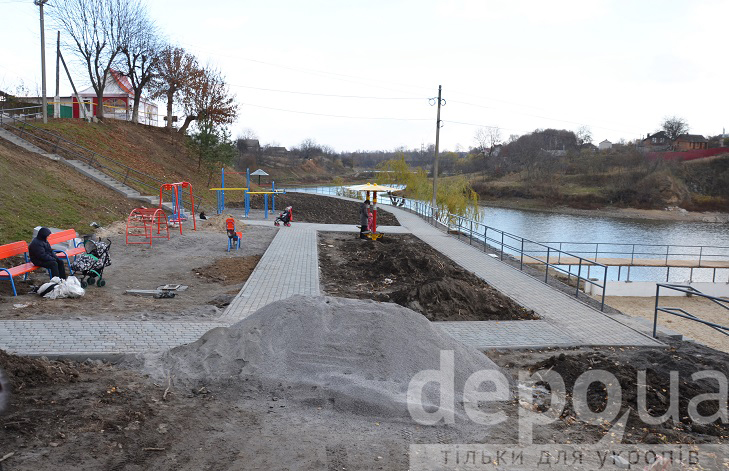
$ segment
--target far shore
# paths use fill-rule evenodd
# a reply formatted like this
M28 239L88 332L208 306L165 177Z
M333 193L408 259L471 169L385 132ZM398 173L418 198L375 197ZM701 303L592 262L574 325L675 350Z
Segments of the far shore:
M723 223L729 223L729 213L717 212L694 212L675 207L663 210L655 209L615 208L611 207L594 209L582 209L565 206L551 206L539 201L526 199L510 198L508 199L497 199L481 200L480 205L500 208L547 212L585 216L595 216L626 219L639 219L694 222Z

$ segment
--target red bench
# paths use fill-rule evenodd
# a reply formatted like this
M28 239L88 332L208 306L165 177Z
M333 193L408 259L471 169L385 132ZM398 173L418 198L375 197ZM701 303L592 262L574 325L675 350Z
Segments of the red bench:
M17 296L17 292L14 284L13 277L24 275L24 280L27 279L27 274L35 269L40 268L28 260L28 244L24 241L21 241L3 245L0 246L0 260L19 255L24 255L25 263L9 268L0 268L0 280L10 280L14 296Z
M63 259L65 258L68 264L70 274L74 274L71 268L71 262L70 257L74 257L85 252L85 248L83 244L77 246L75 240L77 237L76 231L72 229L62 231L50 234L47 238L48 243L52 246L61 243L69 241L73 241L74 248L64 250L62 249L54 249L58 258Z

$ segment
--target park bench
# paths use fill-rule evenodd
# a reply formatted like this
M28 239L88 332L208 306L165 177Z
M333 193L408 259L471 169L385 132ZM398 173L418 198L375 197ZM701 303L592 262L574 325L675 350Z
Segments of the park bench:
M0 260L20 255L24 256L25 263L9 268L0 268L0 280L9 280L11 283L13 295L17 297L17 292L14 284L13 277L24 275L24 280L27 279L27 274L39 267L30 262L28 258L28 244L24 241L21 241L3 245L0 246Z
M71 229L49 234L47 238L48 243L52 246L58 244L71 241L73 245L73 248L65 249L53 249L59 259L66 259L69 268L69 272L72 276L73 272L71 266L71 262L70 258L86 252L83 243L77 245L76 241L77 235L75 229Z

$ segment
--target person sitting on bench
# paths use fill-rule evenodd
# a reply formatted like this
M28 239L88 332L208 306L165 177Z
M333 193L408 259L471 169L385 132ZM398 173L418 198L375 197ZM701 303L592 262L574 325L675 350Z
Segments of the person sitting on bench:
M49 269L52 277L59 277L63 279L67 279L64 261L60 259L56 256L46 238L51 234L50 229L43 227L39 230L37 235L28 246L28 252L32 263L37 266Z

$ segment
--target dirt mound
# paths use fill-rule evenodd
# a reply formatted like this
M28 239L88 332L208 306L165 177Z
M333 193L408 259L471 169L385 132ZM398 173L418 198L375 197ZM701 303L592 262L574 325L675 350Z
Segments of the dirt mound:
M0 367L4 370L7 380L15 391L30 387L58 383L66 383L79 376L75 364L67 362L49 362L43 359L15 356L0 349Z
M332 404L339 410L375 416L409 416L407 401L408 384L418 372L440 368L440 351L454 351L456 404L461 404L464 381L475 371L498 369L487 357L476 350L464 347L415 312L393 304L325 297L295 296L264 307L248 318L228 328L214 328L194 343L172 349L163 355L161 364L166 373L157 369L156 374L205 384L226 383L235 390L239 390L246 380L258 381L265 387L287 386L297 389L297 399L315 404ZM438 384L431 382L424 386L424 404L434 406L440 404Z
M449 259L415 237L407 235L388 235L375 244L339 234L330 233L320 235L320 261L323 287L326 293L337 296L393 302L417 311L434 321L453 320L461 321L478 320L510 320L537 319L535 313L520 306L473 274L461 268Z
M360 203L321 195L302 193L288 193L283 195L276 195L276 210L277 214L287 206L293 206L294 214L294 221L324 224L346 224L359 225L359 215ZM399 226L397 219L390 213L384 210L378 209L378 225L386 225ZM263 195L251 195L251 208L258 209L263 209ZM239 202L232 203L226 202L226 206L243 208L243 203Z
M211 282L219 282L225 285L231 285L245 282L255 268L261 258L260 254L251 256L224 258L217 259L211 265L191 270L197 275L202 277Z
M535 365L531 370L550 369L561 375L565 382L568 396L572 396L572 388L577 378L588 369L608 371L616 376L622 389L621 414L631 408L631 414L626 426L625 442L636 443L694 443L708 442L729 435L729 424L718 419L709 424L699 424L692 421L688 409L689 402L702 393L716 394L719 390L715 379L691 380L691 374L709 370L717 371L729 376L729 355L703 347L684 342L678 342L675 347L668 349L652 349L628 350L622 355L601 351L572 355L555 355ZM637 415L637 373L642 370L646 370L646 407L652 416L661 416L668 411L670 404L670 373L674 371L679 373L679 406L678 421L669 420L660 425L645 425ZM593 383L588 389L588 401L593 412L604 410L607 404L607 392L601 383ZM698 404L698 413L703 416L715 414L720 406L718 401L705 400ZM576 415L570 400L561 417L568 420Z

